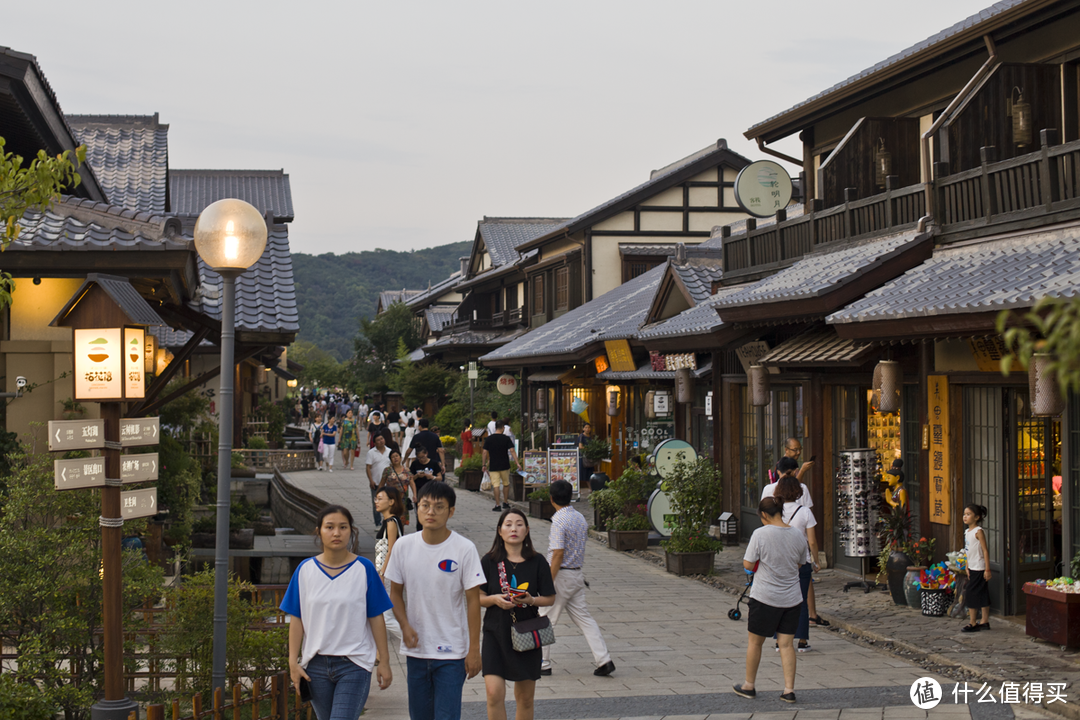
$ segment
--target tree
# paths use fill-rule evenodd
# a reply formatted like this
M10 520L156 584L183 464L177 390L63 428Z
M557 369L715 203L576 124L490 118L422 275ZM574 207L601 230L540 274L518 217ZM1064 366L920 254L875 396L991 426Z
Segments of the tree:
M474 415L471 419L476 426L486 425L493 410L498 412L500 418L512 423L520 418L520 391L505 396L497 390L496 379L490 370L478 364L478 376L472 394L472 403ZM462 416L467 418L470 406L470 391L467 373L458 371L450 393L451 401L462 409Z
M1049 373L1056 375L1061 389L1070 392L1080 392L1080 304L1080 298L1065 299L1044 296L1027 312L1019 315L1009 310L999 312L996 328L1003 338L1007 351L1001 362L1002 373L1008 377L1013 365L1017 364L1026 369L1035 353L1047 353L1051 358L1046 368Z
M0 221L3 227L0 237L0 251L4 250L21 232L20 222L26 212L31 209L43 211L54 202L59 200L63 191L77 187L82 181L76 170L79 164L85 162L86 148L80 145L75 151L75 162L71 157L71 151L66 151L55 157L50 156L43 150L24 168L24 158L4 150L6 141L0 136ZM10 305L14 282L10 274L6 272L0 272L0 308Z
M407 407L419 405L429 398L435 398L440 405L455 378L453 372L441 364L430 362L414 362L409 359L405 344L402 340L399 345L397 368L393 373L389 383L392 388L403 393L403 399Z
M332 387L350 387L353 383L352 371L349 364L337 361L333 356L310 342L298 341L290 346L289 352L292 359L303 367L298 376L299 383L305 386Z
M414 350L421 345L419 322L407 306L400 301L394 303L383 313L373 320L362 319L360 332L355 341L355 363L356 375L367 391L383 391L389 386L390 377L398 358L399 343L403 343L407 353Z

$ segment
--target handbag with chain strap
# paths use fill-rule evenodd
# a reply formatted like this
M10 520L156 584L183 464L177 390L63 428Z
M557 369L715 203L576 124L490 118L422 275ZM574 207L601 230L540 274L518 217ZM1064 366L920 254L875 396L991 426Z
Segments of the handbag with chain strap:
M550 645L555 642L554 630L547 616L539 616L533 619L517 622L514 610L511 610L511 643L514 650L520 652L526 652ZM506 574L504 562L500 561L498 566L499 572L500 585L504 593L509 594L511 589Z

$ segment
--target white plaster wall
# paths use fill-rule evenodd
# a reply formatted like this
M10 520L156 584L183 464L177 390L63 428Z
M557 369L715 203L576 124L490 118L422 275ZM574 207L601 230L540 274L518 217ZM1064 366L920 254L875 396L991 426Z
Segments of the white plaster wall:
M653 212L642 212L640 215L640 229L643 231L673 231L678 232L682 230L682 214L678 212L669 212L665 213ZM649 238L646 242L655 242L655 238Z
M747 214L739 212L719 212L715 213L691 213L689 216L689 231L711 231L713 227L720 225L726 225L746 218Z
M718 205L719 195L718 188L706 187L691 187L689 190L689 205L696 207L714 207Z
M696 182L716 182L718 177L717 173L719 168L711 168L691 178L691 181Z
M641 205L652 206L668 206L679 207L683 206L683 191L682 187L673 187L650 197L642 202Z
M592 230L615 231L632 231L634 227L634 217L633 212L625 211L592 226Z
M72 332L70 328L53 328L48 326L75 292L83 284L83 279L55 278L42 278L40 285L35 285L31 278L18 278L12 297L10 331L10 340L31 340L72 341Z
M570 239L565 240L548 244L541 248L540 259L545 260L550 258L582 247L583 241L583 233L579 232L572 235Z

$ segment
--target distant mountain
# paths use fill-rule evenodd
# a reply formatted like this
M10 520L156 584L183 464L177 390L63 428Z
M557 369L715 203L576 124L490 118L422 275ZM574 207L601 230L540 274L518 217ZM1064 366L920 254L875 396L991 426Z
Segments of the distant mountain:
M358 331L361 317L374 317L379 292L384 290L423 289L444 279L460 268L459 258L468 255L471 250L471 242L461 242L410 252L401 252L379 249L357 253L312 255L292 252L299 314L300 330L298 339L312 342L341 361L352 356L353 341Z

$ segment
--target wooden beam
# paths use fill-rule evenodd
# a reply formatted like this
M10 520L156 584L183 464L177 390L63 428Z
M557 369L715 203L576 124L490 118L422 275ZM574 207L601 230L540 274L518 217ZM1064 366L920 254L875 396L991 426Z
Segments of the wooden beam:
M160 376L155 379L148 390L145 398L128 411L127 417L140 417L139 413L143 407L155 400L202 341L209 333L209 328L204 326L196 331Z
M202 374L180 388L166 396L155 400L139 410L138 414L131 413L130 417L144 417L158 411L162 406L212 379L221 373L220 363L217 367ZM235 364L239 364L266 349L264 345L238 351L234 359Z

